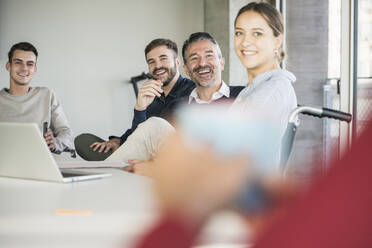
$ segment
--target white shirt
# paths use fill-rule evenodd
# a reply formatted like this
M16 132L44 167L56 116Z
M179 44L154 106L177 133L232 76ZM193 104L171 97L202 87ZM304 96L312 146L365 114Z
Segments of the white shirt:
M222 83L220 89L216 92L214 92L210 101L206 101L199 98L197 91L197 88L194 88L192 92L190 93L188 102L189 104L193 101L191 100L195 100L196 103L201 104L208 104L214 101L219 99L224 96L228 98L229 98L230 94L230 89L222 80Z

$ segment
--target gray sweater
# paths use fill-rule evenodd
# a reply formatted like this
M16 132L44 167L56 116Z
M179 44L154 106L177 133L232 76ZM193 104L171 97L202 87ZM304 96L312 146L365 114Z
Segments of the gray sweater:
M11 95L5 88L0 91L0 122L22 122L24 123L29 122L36 123L42 132L43 122L48 122L48 126L52 131L55 137L56 143L56 151L61 152L66 148L73 148L73 135L61 105L52 91L45 87L31 87L29 92L23 95Z

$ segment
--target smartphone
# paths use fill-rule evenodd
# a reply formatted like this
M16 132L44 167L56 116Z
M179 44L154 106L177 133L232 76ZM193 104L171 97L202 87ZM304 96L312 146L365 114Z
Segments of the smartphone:
M232 110L229 105L224 104L202 105L195 104L180 107L175 114L175 119L178 130L184 134L187 143L192 147L196 147L198 143L203 144L208 144L218 154L226 157L240 155L247 155L249 158L249 166L247 163L247 172L250 176L246 186L236 201L238 205L248 211L258 211L268 202L261 182L266 177L278 174L281 140L279 127L275 123L266 113L252 111L248 113Z
M43 137L48 131L48 122L43 122Z
M224 156L233 156L241 154L249 156L251 165L256 172L262 174L269 174L278 170L281 139L278 126L271 120L270 116L260 113L252 113L246 114L230 109L228 105L224 104L204 105L193 104L180 107L175 114L175 119L177 127L192 142L200 142L210 145L218 153Z

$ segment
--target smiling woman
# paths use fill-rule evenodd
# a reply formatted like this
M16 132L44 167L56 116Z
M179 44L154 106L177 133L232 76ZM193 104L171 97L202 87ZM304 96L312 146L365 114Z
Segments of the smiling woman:
M280 63L284 57L284 53L281 49L283 37L283 26L281 14L270 4L253 2L246 5L240 9L235 20L235 26L234 41L235 51L242 64L246 69L248 74L248 86L241 91L233 105L232 108L237 109L246 114L250 114L254 111L261 111L271 116L274 122L278 127L282 138L286 129L288 117L290 113L297 105L297 101L294 89L292 85L296 78L292 73L280 68ZM276 158L279 166L279 160L281 145L281 139L278 143Z
M284 53L281 49L283 36L283 27L282 18L278 11L275 8L268 4L260 3L252 3L241 8L235 20L235 35L234 43L236 53L243 65L247 70L250 84L257 75L266 71L280 68L279 63L284 59Z

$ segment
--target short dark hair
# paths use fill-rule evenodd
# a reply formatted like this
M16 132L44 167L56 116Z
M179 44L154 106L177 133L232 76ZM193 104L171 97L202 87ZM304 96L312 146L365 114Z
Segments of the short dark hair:
M145 56L152 50L157 47L161 46L165 46L169 49L174 51L176 56L175 57L178 55L178 48L176 43L168 39L167 39L160 38L152 40L146 47L145 50Z
M219 46L217 42L209 33L205 32L195 32L197 33L192 33L186 41L185 39L185 41L182 48L182 55L184 64L186 64L186 51L191 44L198 41L204 40L208 40L210 41L217 46L218 50L217 48L219 54L218 55L221 59L222 55L222 54Z
M37 59L38 55L37 49L31 44L32 43L27 42L20 42L13 45L8 53L8 60L11 64L14 53L16 50L29 51L33 52L35 55Z

